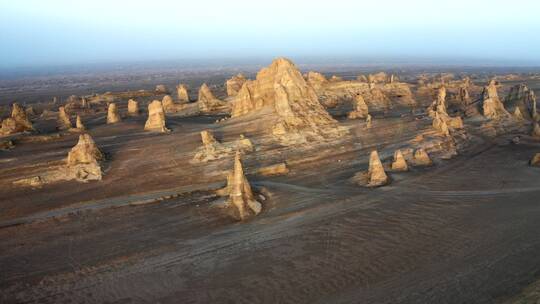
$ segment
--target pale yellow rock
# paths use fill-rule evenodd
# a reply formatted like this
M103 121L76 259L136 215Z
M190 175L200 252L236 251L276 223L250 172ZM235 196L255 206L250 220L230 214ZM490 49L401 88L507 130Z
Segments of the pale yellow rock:
M201 139L203 146L197 149L192 161L194 163L202 162L206 162L223 158L231 155L234 151L249 152L253 151L253 146L250 140L241 135L240 139L232 142L226 143L221 143L217 141L210 130L201 131Z
M366 118L366 128L370 129L372 126L372 117L369 113Z
M257 215L261 212L262 206L258 201L254 199L250 184L244 174L240 155L237 151L234 162L234 169L229 175L227 180L228 198L228 203L234 210L233 214L236 219L240 220L244 220Z
M136 100L132 99L129 99L128 102L128 115L132 116L136 116L140 114L139 105L139 104Z
M81 117L78 115L77 114L76 121L76 128L80 131L84 131L86 129L82 122Z
M348 118L351 119L362 119L366 118L369 113L368 107L362 95L358 94L357 94L355 98L355 109L348 114Z
M58 114L58 120L59 128L64 130L68 130L72 128L72 124L66 112L64 107L59 107Z
M120 115L118 114L117 107L115 103L110 103L108 107L107 122L107 124L111 124L116 123L121 121Z
M174 102L171 96L169 95L165 95L162 100L162 105L166 113L170 112L174 107Z
M263 167L257 170L257 174L265 176L285 175L289 173L289 170L285 163L281 163L264 167Z
M427 152L423 149L417 149L414 154L414 158L413 159L414 165L419 166L431 166L433 163Z
M149 131L158 132L169 132L170 130L166 128L165 113L161 101L157 100L153 100L148 106L148 111L149 113L148 118L145 124L145 130Z
M181 103L187 103L190 101L189 98L189 94L187 86L183 84L179 84L176 88L177 89L178 101Z
M159 85L157 85L155 89L156 94L168 94L169 92L168 88L165 85L161 84Z
M483 115L487 118L496 120L501 119L510 118L511 116L504 107L504 105L501 101L498 96L496 84L495 80L491 80L489 85L484 89L483 96Z
M213 94L208 86L204 83L199 89L198 100L198 106L200 111L204 113L210 112L218 110L222 110L226 105L226 103L216 98Z
M236 96L246 80L245 76L242 74L238 74L227 80L225 84L226 86L227 95L230 96Z
M407 171L409 170L408 165L403 155L401 150L396 150L394 154L394 159L391 166L392 171Z
M446 95L446 86L440 86L438 93L437 98L428 109L429 116L433 118L432 126L444 136L450 136L450 128L457 129L463 129L463 122L461 117L450 117L447 112Z
M531 136L535 137L540 138L540 124L539 126L538 122L534 122L533 125L533 129L531 135Z
M7 118L2 121L2 126L0 129L0 134L6 135L20 132L29 131L33 131L34 129L32 124L28 118L25 109L16 103L13 103L12 108L12 112L11 117Z
M540 167L540 153L536 153L531 160L530 163L531 166Z
M516 107L514 112L513 115L514 118L519 121L523 121L525 119L519 107Z
M96 145L90 134L80 134L78 144L72 148L68 155L66 162L66 179L75 179L80 181L101 180L102 176L101 168L98 161L105 159L103 155Z
M388 177L385 171L377 151L375 150L371 152L370 157L368 173L368 187L376 187L384 185L388 183Z

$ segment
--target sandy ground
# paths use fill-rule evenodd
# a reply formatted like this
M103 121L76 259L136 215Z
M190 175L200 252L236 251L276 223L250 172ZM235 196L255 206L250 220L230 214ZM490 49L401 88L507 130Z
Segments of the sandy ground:
M14 179L35 174L51 163L60 162L77 140L77 134L68 134L47 142L19 142L15 149L0 153L0 303L424 303L494 303L517 300L521 292L530 294L540 276L540 170L526 165L532 155L540 150L540 141L526 141L519 145L510 145L511 134L493 141L477 135L474 122L467 127L476 140L452 160L438 160L435 166L404 173L390 173L392 184L376 189L362 188L348 182L355 172L366 169L369 152L376 147L386 163L394 150L430 127L430 120L411 117L375 117L373 128L367 131L364 122L341 120L341 124L352 131L341 141L287 149L267 142L261 132L266 120L253 117L213 124L219 116L188 117L168 116L171 134L153 134L141 131L146 117L127 118L117 125L104 125L104 114L86 117L86 126L106 156L104 181L90 183L62 182L37 188L14 188L11 183ZM244 134L254 142L257 151L246 154L243 160L252 187L267 197L262 214L244 224L234 221L212 206L218 200L213 191L225 184L225 174L232 164L231 157L201 165L188 163L200 143L199 130L214 129L217 139L228 142ZM287 161L291 173L285 176L265 177L255 173L259 167ZM39 126L45 131L54 122L40 121Z

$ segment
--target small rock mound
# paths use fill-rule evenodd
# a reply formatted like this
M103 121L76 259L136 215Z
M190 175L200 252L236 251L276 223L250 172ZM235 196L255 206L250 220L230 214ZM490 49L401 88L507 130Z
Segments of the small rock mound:
M128 115L132 116L136 116L140 114L139 105L137 101L133 99L129 99L128 102Z
M401 172L407 171L409 170L408 165L403 155L401 150L397 149L394 154L394 158L391 167L392 171Z
M199 89L198 100L198 105L201 112L205 113L222 110L228 105L215 97L208 86L204 83Z
M385 171L377 151L375 150L370 153L369 167L367 172L360 172L355 175L353 179L356 183L362 186L371 187L377 187L382 186L388 184L389 179Z
M361 94L357 94L355 98L355 109L348 114L348 118L351 119L362 119L366 118L369 113L368 106L365 101Z
M246 177L245 177L241 161L240 152L236 152L234 163L234 169L229 174L227 178L227 185L226 190L228 197L227 204L233 208L233 216L239 220L244 220L257 215L262 211L262 204L255 199L251 187Z
M433 165L433 163L427 152L423 149L417 149L414 154L413 163L417 166L429 166Z
M187 86L183 84L178 84L180 85L176 86L178 98L178 101L181 103L187 103L190 101L189 98L189 94Z
M156 86L155 91L156 94L168 94L169 92L168 88L164 85L162 84L160 84Z
M92 180L101 180L102 176L101 168L98 161L105 159L103 155L96 145L90 134L80 134L78 144L72 148L68 155L66 162L66 167L67 169L66 174L68 179L72 178L84 182Z
M170 130L166 128L165 115L163 107L161 101L157 100L153 100L148 106L148 118L145 124L145 130L149 131L158 132L169 132Z
M111 124L120 122L121 120L120 116L118 113L116 103L110 103L108 107L107 120L107 124Z
M225 84L228 97L229 96L236 96L246 80L245 76L242 74L238 74L227 80Z

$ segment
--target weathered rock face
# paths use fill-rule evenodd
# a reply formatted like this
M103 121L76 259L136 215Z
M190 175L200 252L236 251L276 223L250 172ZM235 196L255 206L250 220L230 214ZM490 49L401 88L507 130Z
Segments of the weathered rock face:
M138 102L133 99L129 99L128 102L128 115L132 116L136 116L140 114L139 107L139 106Z
M512 116L507 112L498 96L496 83L493 79L488 86L484 90L483 95L482 93L483 99L483 114L486 118L491 119L504 119Z
M408 171L408 165L403 155L401 150L396 150L394 154L394 159L391 166L392 171L396 171L401 172Z
M438 94L437 98L428 109L429 116L433 118L433 127L440 132L445 136L450 136L450 128L455 129L463 129L463 122L461 117L450 117L447 113L446 94L446 90L445 86L441 86L438 91Z
M165 95L163 98L162 103L165 113L176 113L182 111L186 106L186 104L185 103L179 104L175 103L170 95Z
M323 85L328 81L324 75L320 73L311 71L307 73L306 77L308 84L312 86L316 91L320 90Z
M216 98L213 94L208 86L205 83L199 88L198 101L199 110L204 113L215 111L222 110L226 107L226 103Z
M419 166L431 166L433 163L427 152L423 149L417 149L414 154L414 160L413 158L414 165Z
M171 131L166 128L165 113L161 101L157 100L153 100L148 106L148 111L149 113L148 118L145 124L145 130L149 131L158 132L167 132Z
M84 131L86 129L82 122L81 117L78 115L77 114L76 121L76 128L80 131Z
M234 75L231 79L227 80L225 84L228 97L229 96L236 96L246 80L245 76L243 74Z
M72 148L67 157L66 164L67 169L66 174L68 179L72 178L80 181L101 180L102 176L101 168L98 162L99 161L104 159L104 157L97 147L92 137L88 134L80 134L78 144Z
M120 115L118 114L117 107L115 103L110 103L108 107L107 122L107 124L111 124L116 123L121 121Z
M377 187L382 186L388 183L389 179L385 172L384 168L380 159L377 151L372 151L370 155L369 167L367 172L359 172L353 177L353 181L362 186L371 187Z
M283 144L291 144L305 141L311 139L321 139L339 136L342 131L338 129L337 122L333 119L319 102L315 91L304 79L294 64L286 59L280 58L273 61L270 66L261 70L254 81L246 81L233 102L232 117L236 117L260 110L264 107L270 108L277 119L271 133L278 138Z
M534 91L529 89L526 85L522 84L512 86L509 93L505 99L505 103L506 107L515 107L515 111L519 110L524 118L532 119L537 116L537 110L536 97Z
M59 107L58 116L58 121L59 129L68 130L72 128L72 124L66 112L64 107Z
M525 119L519 107L516 107L514 112L513 115L514 118L519 121L525 120Z
M176 86L177 94L179 103L187 103L191 100L189 98L189 94L188 87L187 86L183 84L180 84Z
M540 153L536 153L531 160L530 163L531 166L540 167Z
M228 203L234 210L233 215L237 220L244 220L257 215L262 211L262 205L254 197L250 184L244 174L239 151L237 152L235 158L233 171L229 175L227 179Z
M31 122L27 117L25 109L16 103L14 103L12 107L12 112L11 117L7 118L3 120L1 129L0 130L0 134L4 135L27 131L33 131L34 129Z
M168 88L165 85L161 84L159 85L157 85L155 89L155 93L158 94L168 94L169 92Z
M380 73L373 74L369 74L368 77L368 82L371 83L383 83L388 82L388 78L389 79L387 74L383 72L378 72Z
M355 109L348 114L348 118L351 119L362 119L366 118L369 113L368 107L362 95L358 94L357 93L355 100Z
M219 159L230 156L234 151L249 152L253 151L253 146L250 140L242 136L239 140L227 143L221 143L216 140L213 135L211 131L205 130L201 132L201 140L204 145L197 150L194 157L192 161L194 163L202 162L206 162Z
M391 102L390 100L383 91L379 88L372 88L365 92L363 96L369 107L375 110L384 111L388 111L391 107Z

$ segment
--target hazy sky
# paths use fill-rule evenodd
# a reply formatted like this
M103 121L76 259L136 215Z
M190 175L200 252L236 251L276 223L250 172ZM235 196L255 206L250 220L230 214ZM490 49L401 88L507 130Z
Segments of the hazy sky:
M311 56L375 58L464 58L482 61L507 61L540 65L540 0L454 0L450 1L424 0L329 0L325 1L305 0L180 0L125 1L101 0L84 1L70 0L0 0L0 67L106 62L119 62L200 58L228 58L289 56L294 57Z

